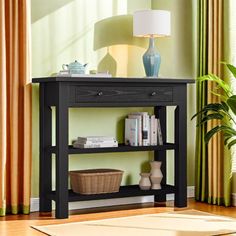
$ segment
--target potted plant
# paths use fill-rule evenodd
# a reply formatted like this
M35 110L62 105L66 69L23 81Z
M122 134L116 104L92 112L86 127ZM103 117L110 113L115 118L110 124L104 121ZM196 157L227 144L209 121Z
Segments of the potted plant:
M236 117L235 119L236 113L236 96L233 92L232 86L231 86L220 78L213 74L209 74L198 78L201 83L204 81L211 81L215 82L216 86L214 90L215 91L211 91L214 95L220 98L218 103L209 103L203 107L203 109L197 112L192 118L199 117L199 121L197 125L198 126L202 125L207 122L211 120L219 120L218 124L206 133L204 139L207 144L211 138L217 133L222 132L224 136L224 143L229 149L236 144ZM230 64L225 64L231 73L233 74L234 78L236 78L236 67Z

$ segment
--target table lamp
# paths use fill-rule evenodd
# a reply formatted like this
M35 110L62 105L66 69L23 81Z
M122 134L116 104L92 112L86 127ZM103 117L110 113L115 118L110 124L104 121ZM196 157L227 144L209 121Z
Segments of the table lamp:
M169 11L161 10L141 10L134 12L133 19L133 35L137 37L149 37L149 47L143 56L143 61L145 72L147 77L158 77L159 70L161 61L161 57L155 47L154 38L157 37L161 37L170 36L171 31L171 27L170 20L171 19Z

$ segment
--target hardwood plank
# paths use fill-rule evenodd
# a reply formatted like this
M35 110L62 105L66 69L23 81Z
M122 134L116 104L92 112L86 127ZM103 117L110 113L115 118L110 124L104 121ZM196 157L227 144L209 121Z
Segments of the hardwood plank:
M175 208L173 207L174 203L172 201L166 203L167 207L153 207L153 203L147 204L131 205L99 208L87 210L81 210L71 211L68 219L64 219L62 220L54 218L54 212L51 216L51 214L40 215L38 212L27 215L9 215L5 217L0 217L0 236L23 236L42 236L45 235L35 230L30 227L32 225L40 225L57 224L62 223L83 221L92 220L97 220L101 219L119 217L136 215L143 214L147 214L167 212L175 210L194 209L224 216L232 217L236 218L236 214L235 207L225 207L221 206L209 205L205 203L199 203L192 199L188 201L188 207L183 209ZM79 213L79 215L73 215Z

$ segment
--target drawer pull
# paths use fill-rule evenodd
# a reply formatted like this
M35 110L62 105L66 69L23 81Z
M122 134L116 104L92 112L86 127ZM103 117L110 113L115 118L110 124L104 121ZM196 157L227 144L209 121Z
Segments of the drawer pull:
M156 94L156 92L152 92L151 95L151 96L155 96Z
M99 91L101 92L97 92L99 93L96 95L101 96L103 95L103 92Z

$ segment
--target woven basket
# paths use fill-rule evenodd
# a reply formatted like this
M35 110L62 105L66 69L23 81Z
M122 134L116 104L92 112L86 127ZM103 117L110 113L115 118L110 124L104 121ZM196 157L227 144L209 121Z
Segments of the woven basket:
M84 194L96 194L107 193L118 192L121 183L123 172L124 171L113 169L90 169L86 170L72 171L69 172L71 185L73 191L77 193Z

